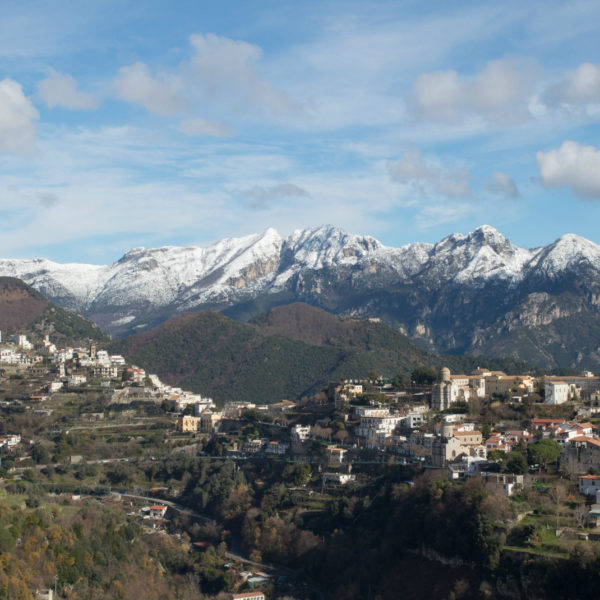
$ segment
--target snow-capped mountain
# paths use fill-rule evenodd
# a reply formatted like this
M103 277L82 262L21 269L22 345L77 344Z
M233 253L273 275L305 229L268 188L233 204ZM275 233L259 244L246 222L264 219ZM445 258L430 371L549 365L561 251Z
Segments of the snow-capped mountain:
M374 238L350 234L331 226L296 231L285 240L273 228L256 235L225 239L207 247L169 247L131 250L112 265L57 264L44 259L26 260L0 259L0 275L19 277L60 306L83 314L111 333L121 335L148 328L179 312L208 308L220 310L238 318L246 318L276 304L304 301L343 315L381 317L433 349L441 351L508 353L539 362L542 355L549 364L557 361L533 335L531 323L541 323L543 328L575 315L595 321L600 301L600 246L570 233L544 248L525 249L515 246L494 228L485 225L466 235L453 234L434 244L416 243L397 248L385 246ZM515 351L504 342L518 335L520 348L526 343L541 350L535 352ZM600 352L594 346L589 353Z

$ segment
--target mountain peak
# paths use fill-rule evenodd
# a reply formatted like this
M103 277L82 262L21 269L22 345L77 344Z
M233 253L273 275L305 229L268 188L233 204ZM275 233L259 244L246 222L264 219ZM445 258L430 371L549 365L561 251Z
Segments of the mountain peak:
M570 233L562 236L548 246L538 249L536 265L540 270L550 275L555 275L583 263L587 263L596 269L600 270L600 246L583 237Z
M63 264L26 260L0 260L0 274L19 277L62 306L91 317L112 333L122 333L137 328L147 327L170 315L206 307L231 310L243 305L242 314L250 316L258 305L263 309L280 298L303 299L318 305L320 301L336 303L351 290L368 290L368 294L361 296L365 304L349 314L360 316L377 315L380 308L377 294L405 286L417 287L424 285L430 290L442 290L446 286L459 284L468 288L481 288L494 279L513 287L537 274L554 279L566 270L591 267L600 271L600 247L574 234L567 234L549 246L532 250L516 247L491 225L482 225L469 233L449 235L435 245L418 243L397 248L385 246L372 237L351 234L338 227L328 224L295 231L284 239L273 227L250 235L222 239L206 247L194 246L132 249L110 266Z
M482 245L487 245L492 247L496 250L500 248L506 247L506 245L512 246L509 240L494 227L487 225L481 225L465 237L465 240L471 241L472 240L476 243Z

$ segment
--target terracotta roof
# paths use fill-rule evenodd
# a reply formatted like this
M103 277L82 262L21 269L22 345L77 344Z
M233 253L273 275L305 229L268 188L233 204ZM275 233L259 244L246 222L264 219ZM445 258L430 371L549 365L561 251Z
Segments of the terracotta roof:
M580 437L575 437L570 439L569 441L584 442L600 447L600 440L599 440L585 436L578 436Z

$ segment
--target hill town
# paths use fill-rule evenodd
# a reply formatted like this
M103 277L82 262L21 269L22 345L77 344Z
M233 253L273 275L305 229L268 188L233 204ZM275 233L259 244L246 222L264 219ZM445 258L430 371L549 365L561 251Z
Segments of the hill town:
M38 507L47 493L59 494L72 507L95 497L105 506L115 506L141 524L147 536L168 535L176 546L205 549L200 561L216 561L224 578L220 589L240 598L287 592L302 597L318 597L324 585L320 574L303 563L302 556L318 550L315 520L326 516L335 504L371 488L379 478L395 478L411 492L416 480L445 481L462 486L477 484L488 498L497 498L497 524L489 533L498 543L498 555L567 556L578 543L595 550L600 513L600 378L587 371L578 375L514 374L479 367L466 375L418 364L407 377L391 377L374 373L368 377L335 381L312 395L266 403L226 397L212 398L163 383L160 378L90 340L84 345L57 347L50 336L5 331L0 353L2 429L2 494L23 499L28 507ZM304 534L305 549L292 557L249 535L248 524L240 525L239 517L252 520L253 495L264 503L274 484L287 497L275 505L281 526L288 523ZM231 465L246 472L247 483L229 484L229 498L211 499L211 493L192 486L195 461L209 471ZM64 594L83 583L77 576L68 581L57 574ZM196 586L206 592L210 588L200 574ZM466 580L469 586L482 575L475 570ZM260 485L257 469L273 483ZM199 514L182 519L184 507ZM259 565L253 571L244 560Z

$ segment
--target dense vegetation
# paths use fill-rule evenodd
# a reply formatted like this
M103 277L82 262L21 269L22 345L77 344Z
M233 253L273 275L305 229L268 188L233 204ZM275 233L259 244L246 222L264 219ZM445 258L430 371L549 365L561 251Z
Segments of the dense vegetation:
M128 359L172 384L181 386L215 397L218 401L241 400L269 403L285 398L295 399L323 388L328 382L348 378L365 378L371 373L407 378L417 365L432 365L435 372L445 364L455 372L471 371L478 365L511 372L527 369L526 365L510 360L432 355L399 332L384 324L353 320L347 321L318 309L296 305L276 309L249 324L233 321L219 313L204 312L181 315L152 330L112 343L111 350L125 355Z
M302 464L288 466L272 461L250 461L237 466L232 462L178 456L168 460L151 474L158 479L180 482L183 486L180 501L216 518L220 526L191 525L188 530L191 536L209 540L216 544L225 539L239 543L246 554L252 558L299 569L333 600L364 598L397 598L400 588L404 599L501 598L500 589L513 597L538 599L593 597L594 586L600 585L600 555L589 546L580 546L573 542L573 557L509 552L506 547L522 535L535 540L537 528L529 524L507 527L506 522L514 517L515 506L505 496L487 492L482 478L472 478L465 482L454 482L422 476L407 482L415 474L401 467L381 468L381 476L371 469L370 482L346 486L342 489L330 490L327 496L308 496L295 486L310 475Z
M155 600L178 597L186 600L199 597L201 589L211 590L216 587L209 582L215 567L210 562L223 563L215 556L194 565L187 548L174 543L170 538L153 536L144 533L141 527L117 508L91 501L79 506L65 497L60 501L37 496L40 506L29 508L31 495L26 506L0 504L0 595L9 598L31 598L33 590L57 587L61 598L73 600L83 598L92 600L140 598ZM224 582L219 582L217 591L224 588Z

